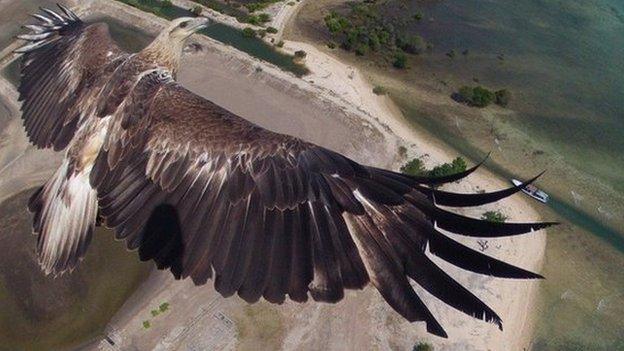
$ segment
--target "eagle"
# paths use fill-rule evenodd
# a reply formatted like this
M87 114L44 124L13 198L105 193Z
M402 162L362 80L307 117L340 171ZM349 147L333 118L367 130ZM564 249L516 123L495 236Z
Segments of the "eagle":
M176 80L186 39L210 23L208 17L175 18L148 46L138 53L126 53L113 41L105 23L85 23L69 9L58 4L60 10L43 9L19 38L27 42L15 52L23 54L19 94L24 128L30 141L38 147L64 151L64 160L50 179L32 195L27 206L33 214L33 231L37 236L38 261L46 274L58 275L75 268L86 253L97 224L113 229L117 240L124 240L129 250L137 250L141 261L153 260L158 269L169 270L176 279L189 278L199 286L213 279L215 290L226 298L235 294L251 304L263 298L278 305L288 298L296 302L315 301L335 303L343 299L345 289L362 289L371 283L387 303L406 320L425 322L427 331L444 338L448 335L413 288L413 283L459 311L502 327L498 314L430 260L431 254L467 271L503 278L534 279L543 277L464 246L442 231L473 237L501 237L521 234L551 226L553 222L519 223L496 223L463 216L442 207L479 206L513 195L535 179L497 192L470 194L446 192L436 186L457 181L472 173L480 164L458 174L441 177L411 176L358 163L338 153L292 136L276 133L254 124L181 86Z

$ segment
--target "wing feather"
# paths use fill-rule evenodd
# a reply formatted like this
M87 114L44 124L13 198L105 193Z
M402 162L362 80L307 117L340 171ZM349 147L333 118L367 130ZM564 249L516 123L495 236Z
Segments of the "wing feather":
M460 267L481 273L507 277L530 277L521 269L473 252L459 243L446 241L434 230L435 223L469 236L483 232L493 236L517 234L539 228L545 224L514 224L501 226L457 215L437 207L433 200L437 193L447 203L463 205L504 198L520 189L514 188L478 198L432 190L427 186L460 179L476 168L456 176L441 178L419 178L361 165L339 154L296 138L267 131L194 94L175 83L166 72L156 70L144 75L125 96L124 108L114 113L107 139L93 169L102 174L92 175L92 183L97 189L106 222L128 241L128 247L143 250L142 259L154 259L159 268L170 268L176 277L190 277L197 284L203 284L214 276L216 290L226 297L236 293L246 301L254 302L263 297L272 303L282 303L287 297L302 303L310 296L316 301L337 302L343 298L345 289L360 289L370 282L396 311L411 321L425 321L430 332L443 337L447 334L409 284L408 276L450 305L462 311L500 325L499 316L429 261L424 254L429 244L433 253ZM153 216L172 222L160 225L171 235L152 228L157 221ZM172 211L155 216L164 204Z

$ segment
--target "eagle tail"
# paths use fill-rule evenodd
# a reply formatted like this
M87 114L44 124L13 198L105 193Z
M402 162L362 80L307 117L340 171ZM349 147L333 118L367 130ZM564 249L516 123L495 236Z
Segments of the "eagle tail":
M82 172L75 173L71 168L68 160L65 160L52 178L42 187L32 195L28 205L29 210L34 214L33 225L33 233L38 235L37 244L37 252L40 264L45 273L58 275L68 270L73 270L84 256L91 240L96 221L98 207L96 191L90 186L88 173Z

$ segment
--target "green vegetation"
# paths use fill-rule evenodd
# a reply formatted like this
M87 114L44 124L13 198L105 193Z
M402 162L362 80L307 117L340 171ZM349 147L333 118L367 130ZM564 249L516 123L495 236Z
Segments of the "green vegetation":
M263 13L259 13L261 14L251 14L247 16L246 17L244 21L244 22L255 25L259 26L264 24L270 21L271 19L269 14Z
M449 176L455 174L463 172L468 168L465 161L462 157L458 157L449 163L445 163L435 166L432 170L427 170L424 166L423 161L417 158L410 161L401 167L400 171L405 174L416 176L439 177Z
M373 1L359 3L350 3L346 15L334 11L325 16L324 21L327 29L335 41L339 42L341 47L347 51L351 51L360 56L370 55L376 55L384 58L396 68L403 69L407 67L408 54L417 55L423 53L430 46L420 35L409 35L402 33L403 21L389 21L381 16L381 8L384 4Z
M468 104L469 106L480 107L485 107L493 103L495 103L503 107L507 106L511 98L511 94L508 90L504 89L493 92L488 89L481 86L472 87L468 86L463 86L452 96L456 101Z
M152 317L155 317L159 315L160 313L160 311L155 309L150 311L152 312L151 313Z
M418 344L414 345L412 351L434 351L434 347L431 344L423 342L419 342Z
M482 214L481 219L497 223L503 223L509 218L501 212L499 211L487 211Z
M415 158L404 165L399 169L402 173L414 176L427 176L429 171L425 168L423 163L421 159L417 158Z
M251 1L247 3L244 6L249 10L247 11L252 12L263 9L274 3L281 1L279 0L261 0L259 1Z
M448 176L466 171L467 167L465 160L461 157L456 157L452 162L439 165L435 167L429 172L429 176L434 177L441 177Z
M373 88L373 93L377 95L385 95L389 92L387 90L384 86L380 86L378 85Z
M150 321L146 320L142 322L143 327L144 329L148 329L152 326L151 325Z
M159 305L159 311L161 312L165 312L169 309L169 305L170 306L168 302L164 302Z
M277 47L282 48L284 45L285 44L283 40L280 40L276 45Z
M247 38L252 38L256 36L256 32L253 28L247 27L242 30L242 35Z
M268 27L267 27L266 31L268 32L266 33L270 33L273 34L278 33L278 29L274 27L270 26Z
M404 52L398 51L394 56L393 67L400 69L404 69L407 68L407 57Z
M414 14L413 18L417 21L421 21L423 18L423 14L420 12L418 12Z

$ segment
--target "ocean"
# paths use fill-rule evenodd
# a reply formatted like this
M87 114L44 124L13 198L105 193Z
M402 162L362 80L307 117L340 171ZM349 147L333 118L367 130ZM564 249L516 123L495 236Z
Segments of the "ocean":
M410 74L437 80L443 85L457 89L463 85L482 85L493 90L508 89L513 97L508 109L488 108L477 118L433 114L412 103L408 94L398 97L397 102L409 118L450 145L474 158L490 150L494 152L489 167L503 177L527 177L544 169L548 172L537 183L554 198L548 206L535 205L546 217L560 220L563 225L550 230L543 272L545 276L533 350L607 350L624 349L624 323L621 317L624 308L624 227L624 2L611 0L488 0L447 0L443 1L416 1L408 4L408 11L422 12L422 20L409 25L409 30L433 44L431 52L418 56Z

